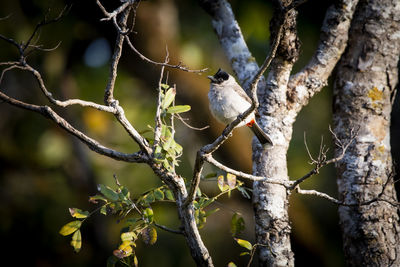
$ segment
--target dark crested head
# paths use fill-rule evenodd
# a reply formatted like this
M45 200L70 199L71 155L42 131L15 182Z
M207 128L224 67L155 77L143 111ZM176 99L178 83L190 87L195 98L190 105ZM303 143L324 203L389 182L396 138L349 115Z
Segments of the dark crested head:
M221 69L220 69L213 75L215 76L208 76L208 77L211 81L211 83L221 84L223 82L229 79L229 74L223 70Z

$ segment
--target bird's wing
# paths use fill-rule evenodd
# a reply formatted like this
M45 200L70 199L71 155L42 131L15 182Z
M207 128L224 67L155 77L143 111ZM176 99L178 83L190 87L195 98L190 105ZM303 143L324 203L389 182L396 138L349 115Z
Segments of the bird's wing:
M251 99L246 93L240 86L234 86L233 88L236 93L243 98L246 99L247 102L252 103Z

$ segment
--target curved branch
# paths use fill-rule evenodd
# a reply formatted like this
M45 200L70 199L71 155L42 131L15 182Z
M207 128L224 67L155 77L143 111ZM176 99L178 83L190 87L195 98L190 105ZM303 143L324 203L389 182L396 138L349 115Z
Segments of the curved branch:
M238 24L233 13L231 6L226 0L198 0L200 5L212 18L212 24L221 45L231 65L243 88L247 90L251 81L252 77L256 74L259 69L258 65L248 48Z
M39 71L32 67L28 64L20 65L16 61L13 66L8 68L4 69L0 77L0 84L1 84L4 74L8 71L14 68L18 68L19 69L28 71L32 73L35 77L38 83L40 89L50 102L56 105L61 107L65 107L73 105L79 105L83 107L90 107L98 110L107 112L115 114L116 112L115 108L95 103L90 101L86 101L79 99L70 99L62 101L54 98L51 92L49 92L45 85L44 81Z
M283 186L287 188L289 187L289 184L283 183L285 182L275 180L260 176L257 176L241 172L230 168L222 164L216 160L210 155L206 155L205 157L205 161L206 161L218 168L228 173L230 173L239 177L250 180L255 181L261 181L273 184L278 184Z
M332 6L327 10L321 31L320 41L316 51L307 65L298 73L291 76L288 85L288 108L298 111L305 105L314 94L318 92L327 84L327 80L340 57L344 51L347 44L348 37L348 33L353 15L358 2L358 0L342 0Z
M0 98L6 102L12 105L32 111L36 112L53 121L66 131L75 136L81 141L85 144L93 151L111 158L122 161L140 163L147 162L148 160L147 156L140 152L129 154L123 153L109 148L102 145L95 140L89 137L69 124L65 119L61 117L54 111L50 107L46 106L40 106L26 103L12 98L1 92L0 93Z
M189 69L183 65L182 66L181 62L175 65L169 64L166 62L160 62L154 61L148 58L139 52L132 43L129 37L127 35L125 39L129 47L143 60L149 63L160 66L165 67L177 69L188 72L193 73L200 73L204 72L208 70L208 68L206 68L198 70L193 70Z

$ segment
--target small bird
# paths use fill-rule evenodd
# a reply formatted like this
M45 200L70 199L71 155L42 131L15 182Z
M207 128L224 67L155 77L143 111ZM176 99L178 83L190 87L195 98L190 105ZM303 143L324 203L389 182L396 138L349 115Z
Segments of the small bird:
M210 111L217 120L223 123L228 124L235 120L238 116L251 107L251 100L250 98L236 81L234 77L221 69L220 68L214 76L207 76L211 81L209 93L208 94ZM264 131L260 127L255 120L255 113L253 112L243 121L236 127L247 125L251 129L262 145L268 144L273 145L272 141Z

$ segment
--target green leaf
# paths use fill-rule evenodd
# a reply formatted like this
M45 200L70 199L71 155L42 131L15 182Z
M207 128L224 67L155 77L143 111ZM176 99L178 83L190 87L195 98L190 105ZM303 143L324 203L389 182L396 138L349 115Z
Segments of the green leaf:
M162 123L161 132L161 137L165 139L172 136L172 134L168 127L169 126L167 126L163 124Z
M248 241L241 239L235 238L236 242L241 246L245 248L250 251L252 250L252 244Z
M103 201L107 203L109 201L106 198L101 195L96 195L89 197L89 202L96 204L98 203L98 199L99 200Z
M146 245L152 245L156 243L157 239L157 232L155 228L151 227L146 227L148 228L143 229L141 233L142 234L142 238Z
M164 150L167 151L169 150L173 141L173 139L174 138L170 137L166 139L164 143L163 141L163 145L162 145Z
M245 228L245 223L243 218L241 217L236 213L232 216L231 223L231 230L232 236L234 236L242 232Z
M130 193L128 189L126 187L122 186L121 185L121 189L120 187L122 195L126 197L126 198L130 198Z
M183 147L174 140L173 144L171 146L174 150L177 156L180 156L181 155L183 151Z
M220 210L218 209L220 208L217 208L210 210L205 213L205 217L207 217Z
M149 192L145 197L144 199L146 204L150 204L154 202L155 201L155 197L153 193L154 192Z
M181 113L186 112L191 110L191 106L189 105L178 105L170 107L167 109L167 113L172 113L170 114L177 113Z
M77 208L69 208L69 211L72 217L80 219L86 218L89 214L89 212L87 211L83 211Z
M77 253L80 251L82 245L81 232L82 231L79 230L75 231L75 232L72 237L71 243L70 243L71 245Z
M125 242L126 241L133 241L131 240L137 239L137 235L133 232L124 232L126 233L122 233L121 236L121 241Z
M107 214L107 206L105 205L101 207L100 212L102 214L106 216Z
M235 263L231 262L229 262L227 266L228 267L237 267L237 265Z
M77 221L72 221L68 223L61 228L59 232L61 235L65 236L69 235L73 233L79 229L82 223L82 221L76 220Z
M196 196L201 197L202 193L200 187L197 187L196 194Z
M243 252L238 255L241 256L250 255L250 253L248 252Z
M171 190L167 189L169 190L166 190L164 191L165 197L169 200L173 201L174 200L174 196Z
M164 99L162 101L161 106L164 110L168 108L171 104L175 98L176 92L177 91L173 88L169 88L165 94Z
M166 170L170 171L174 170L173 169L169 162L167 161L169 160L164 160L163 162L163 166Z
M202 208L204 208L211 204L211 203L215 201L215 199L213 198L208 198L210 199L206 199L201 205Z
M156 189L154 192L155 199L159 201L164 199L164 194L161 189Z
M98 186L98 190L109 200L113 201L117 201L119 198L118 193L116 192L108 186L102 185L104 184L99 184Z
M152 223L153 221L154 214L152 209L150 208L146 208L143 213L144 218L146 219L148 223Z

